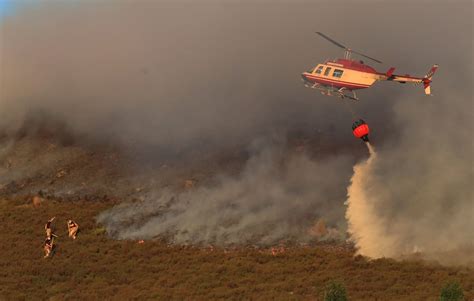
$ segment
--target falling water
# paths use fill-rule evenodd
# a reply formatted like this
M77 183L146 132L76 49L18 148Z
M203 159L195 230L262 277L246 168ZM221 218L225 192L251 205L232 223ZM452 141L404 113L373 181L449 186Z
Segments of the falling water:
M394 242L389 238L384 235L385 224L375 213L375 208L377 205L377 196L371 194L371 190L368 184L371 178L373 169L377 159L377 154L373 146L369 143L364 143L368 146L369 155L368 159L355 165L353 169L354 171L350 184L347 189L347 199L346 203L347 207L346 214L346 218L348 222L348 231L360 254L365 256L376 257L392 256L393 249L392 247Z

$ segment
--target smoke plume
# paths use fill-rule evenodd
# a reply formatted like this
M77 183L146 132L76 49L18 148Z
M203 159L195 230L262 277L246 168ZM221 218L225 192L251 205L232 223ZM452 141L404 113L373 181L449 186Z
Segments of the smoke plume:
M340 239L344 237L345 227L343 222L344 209L340 205L344 195L337 195L339 188L346 186L347 176L341 177L350 173L350 157L337 156L329 158L323 162L316 162L301 154L289 155L282 145L273 145L267 141L260 141L253 144L253 154L242 171L237 177L221 176L213 187L204 187L178 194L174 194L166 191L145 201L132 204L118 206L101 214L97 219L109 229L111 234L122 239L165 237L176 243L187 244L215 244L219 245L250 244L267 245L282 242L306 242L318 239ZM315 236L308 231L318 220L324 220L330 231Z
M449 263L474 263L474 238L470 232L474 227L474 215L473 189L472 139L467 131L472 130L472 111L463 111L468 95L455 95L449 96L441 94L436 103L424 103L423 108L406 103L397 106L397 112L404 130L397 146L382 146L376 154L370 146L370 158L356 165L348 191L348 206L346 216L348 220L348 228L361 254L372 257L396 257L420 252L429 257ZM456 125L445 125L445 121L454 120L451 114L455 114ZM432 115L440 118L433 120Z
M377 159L377 155L373 147L370 143L366 143L370 155L368 159L355 165L354 167L350 185L347 192L348 198L346 203L347 207L346 216L348 223L348 231L358 250L358 252L366 256L374 257L393 256L398 254L394 247L394 242L392 237L385 236L384 229L386 226L383 220L381 220L376 211L377 201L381 195L371 196L370 186L373 181L373 167Z

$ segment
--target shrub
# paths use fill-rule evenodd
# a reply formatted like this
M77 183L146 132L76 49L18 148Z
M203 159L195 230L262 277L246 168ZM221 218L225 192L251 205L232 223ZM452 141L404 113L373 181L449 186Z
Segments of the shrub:
M460 282L454 281L445 284L443 288L441 290L440 299L438 300L443 301L462 301L464 300L464 296L462 288L459 283Z
M348 301L345 287L340 283L332 281L327 285L325 293L324 298L325 301Z
M99 228L94 228L96 229L92 230L92 233L98 236L104 235L106 233L106 229L103 227L97 227Z

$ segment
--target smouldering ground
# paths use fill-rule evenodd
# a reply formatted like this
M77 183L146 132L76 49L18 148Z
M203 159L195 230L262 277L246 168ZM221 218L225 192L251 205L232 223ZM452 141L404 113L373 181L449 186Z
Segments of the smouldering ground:
M354 251L347 247L327 246L289 248L283 253L273 256L270 251L245 248L234 250L170 246L162 242L115 241L107 238L102 228L96 224L94 218L99 212L113 205L114 201L60 201L48 200L38 208L34 208L28 198L0 201L0 231L3 244L0 259L0 299L88 299L192 299L196 300L221 299L270 299L321 300L327 283L332 280L341 281L346 287L350 300L437 300L441 286L449 280L458 280L464 289L468 301L474 298L474 270L467 268L454 268L414 261L399 262L389 259L384 259L369 261L361 257L354 257ZM59 235L57 252L52 259L43 259L42 246L44 234L43 224L52 216L56 216L55 224ZM71 217L83 228L77 241L67 239L65 221Z

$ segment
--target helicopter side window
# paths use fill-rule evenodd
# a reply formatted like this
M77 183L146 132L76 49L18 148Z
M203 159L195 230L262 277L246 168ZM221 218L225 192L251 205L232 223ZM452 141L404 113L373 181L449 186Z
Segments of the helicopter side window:
M323 70L324 66L320 66L316 69L315 73L317 74L321 74L322 70Z
M344 70L336 69L335 69L332 76L335 77L339 78L342 77L343 71Z
M332 68L331 67L327 67L325 71L324 76L328 76Z

